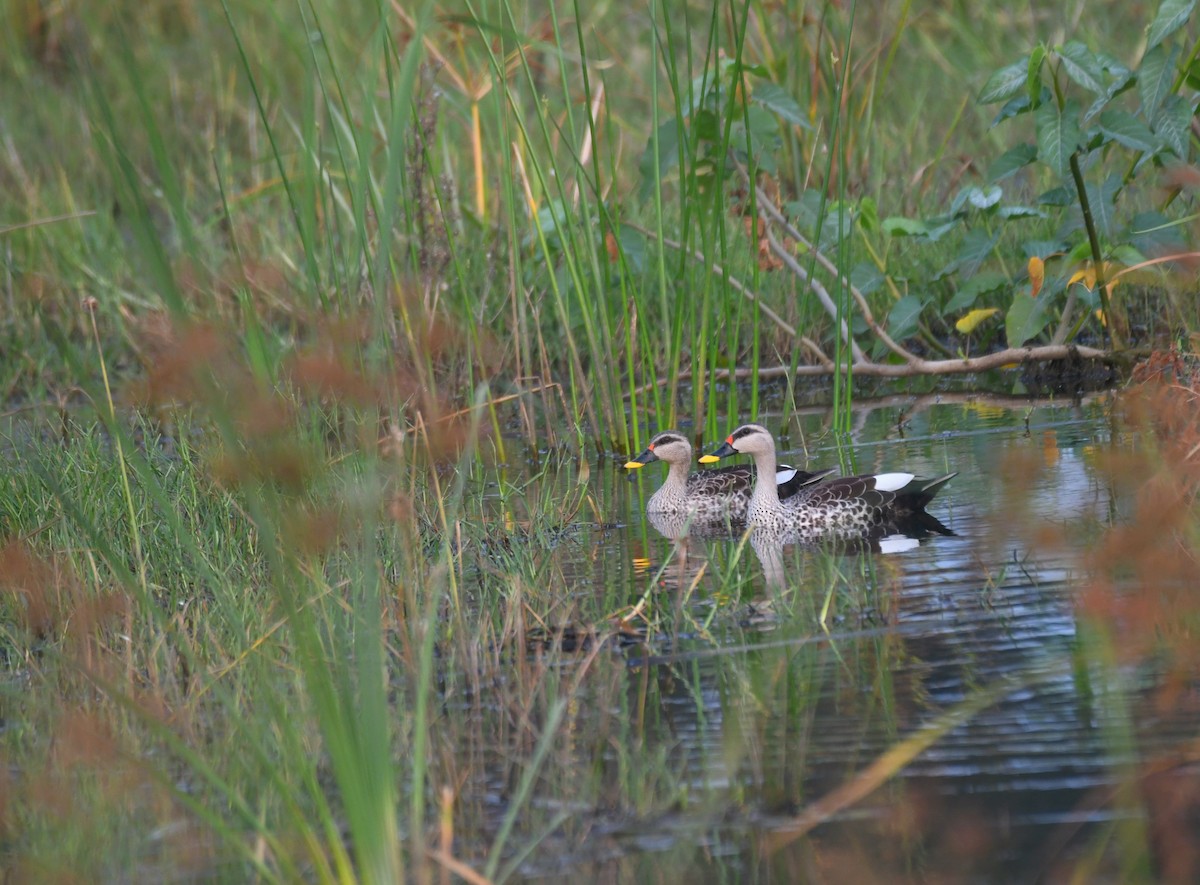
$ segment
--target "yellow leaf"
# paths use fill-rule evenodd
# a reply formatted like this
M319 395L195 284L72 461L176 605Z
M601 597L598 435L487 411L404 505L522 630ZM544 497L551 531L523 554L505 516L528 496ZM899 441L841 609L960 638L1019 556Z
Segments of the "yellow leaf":
M1036 298L1040 291L1044 282L1045 273L1043 260L1036 256L1032 256L1028 262L1028 272L1031 284L1031 296Z
M1097 275L1094 265L1089 262L1086 266L1072 275L1068 282L1068 286L1081 281L1089 291L1094 290L1097 284ZM1124 266L1114 262L1105 261L1102 265L1103 272L1108 290L1111 292L1119 282L1121 272Z
M988 308L984 309L980 308L971 311L956 322L956 328L960 333L969 334L983 321L999 312L998 308Z
M1095 275L1093 267L1089 266L1074 273L1068 281L1068 286L1072 285L1081 280L1089 291L1093 289L1095 285Z

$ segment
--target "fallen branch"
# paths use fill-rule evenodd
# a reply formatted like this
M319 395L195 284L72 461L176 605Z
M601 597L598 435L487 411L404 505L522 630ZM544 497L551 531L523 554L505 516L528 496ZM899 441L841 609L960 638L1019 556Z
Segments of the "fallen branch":
M899 378L927 375L965 374L1030 363L1065 359L1071 357L1083 359L1102 359L1112 357L1108 351L1077 345L1043 345L1018 348L1010 348L976 357L935 360L926 360L915 356L913 361L901 364L890 364L867 361L853 366L853 374L857 376ZM793 370L789 364L757 368L714 369L707 373L714 380L755 378L766 379L790 376ZM802 365L795 368L795 377L811 377L833 374L834 366ZM665 384L669 379L661 378L634 391L639 394ZM691 378L690 371L677 376L679 381Z

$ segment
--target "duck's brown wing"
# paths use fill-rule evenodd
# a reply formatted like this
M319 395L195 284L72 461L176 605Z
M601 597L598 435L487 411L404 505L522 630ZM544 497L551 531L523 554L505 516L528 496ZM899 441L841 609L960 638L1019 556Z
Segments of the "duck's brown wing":
M689 497L712 498L743 498L748 500L755 480L755 471L751 465L734 465L727 467L700 471L689 475L687 482L687 490Z
M867 508L882 511L894 503L897 493L876 488L876 477L871 475L847 477L837 477L828 481L804 486L790 499L801 506L815 508L834 507L850 502L859 502Z

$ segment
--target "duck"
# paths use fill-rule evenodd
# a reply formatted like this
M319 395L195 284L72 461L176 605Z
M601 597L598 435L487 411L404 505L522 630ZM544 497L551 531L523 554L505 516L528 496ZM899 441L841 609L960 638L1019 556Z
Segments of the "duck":
M805 485L789 497L781 498L774 483L757 481L745 512L747 525L759 531L799 539L809 539L828 534L864 531L924 516L935 522L923 510L944 485L956 476L956 472L931 479L922 479L907 471L835 478L818 484ZM759 478L770 474L776 466L776 450L774 438L764 426L751 423L736 428L715 451L698 459L702 463L714 463L725 457L739 453L752 455Z
M685 515L697 521L721 519L744 521L757 476L756 468L747 464L689 473L688 466L692 462L693 450L688 439L678 431L666 429L652 438L644 451L624 464L625 469L636 470L656 461L663 461L669 465L667 479L647 502L647 513ZM832 468L814 472L805 471L786 465L776 466L773 458L769 472L776 480L766 483L776 500L789 500L801 490L835 472Z

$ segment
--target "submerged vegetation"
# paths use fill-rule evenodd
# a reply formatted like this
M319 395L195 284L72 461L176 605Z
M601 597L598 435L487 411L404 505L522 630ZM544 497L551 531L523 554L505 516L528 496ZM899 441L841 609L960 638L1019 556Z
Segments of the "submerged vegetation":
M601 862L579 847L650 820L684 819L667 863L702 864L717 832L756 833L749 868L791 878L810 864L785 846L869 795L972 716L1069 671L1102 709L1106 744L1129 763L1105 804L1130 811L1070 856L1077 876L1101 868L1186 882L1200 867L1187 825L1200 800L1167 780L1191 752L1137 754L1140 709L1193 703L1199 433L1195 375L1195 96L1200 70L1191 4L1167 0L1148 22L1116 2L1069 23L1052 11L918 11L901 2L864 16L852 5L653 3L643 9L488 0L458 4L52 4L14 0L0 5L0 193L0 738L0 865L16 879L498 880L547 869L556 853ZM657 428L680 426L715 440L776 398L786 430L807 401L834 396L834 429L849 432L852 402L888 376L915 392L938 389L940 375L1054 358L1067 369L1031 380L998 373L972 383L1077 394L1092 377L1080 361L1124 364L1154 352L1113 411L1124 428L1090 464L1134 510L1097 517L1073 588L1079 634L1027 671L952 700L904 697L890 681L908 654L888 630L860 661L841 658L837 614L860 609L892 628L901 616L896 566L820 552L810 563L823 594L761 587L746 539L717 548L698 570L682 558L594 563L587 593L561 550L589 551L614 525L616 466ZM827 660L890 747L851 761L840 784L813 778L799 759L775 785L764 761L815 713ZM703 712L700 659L758 640L762 622L790 637L721 668L722 772L751 771L765 798L756 805L730 773L702 786L672 738L677 694ZM1012 517L1031 551L1082 542L1022 509L1045 460L999 465ZM930 445L918 453L934 476L953 471ZM911 838L922 822L895 818L890 835ZM631 856L623 872L655 876L655 866ZM786 630L826 630L827 646Z

